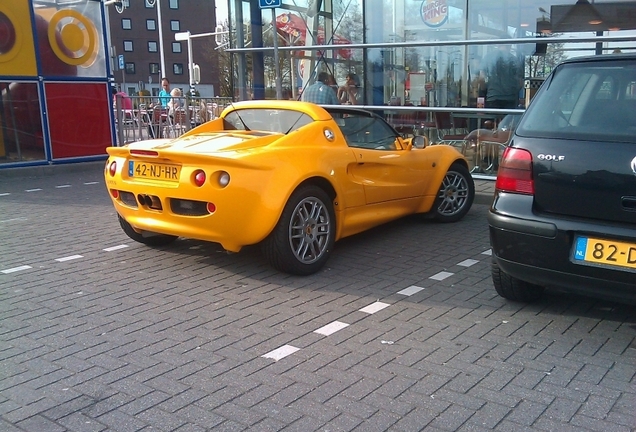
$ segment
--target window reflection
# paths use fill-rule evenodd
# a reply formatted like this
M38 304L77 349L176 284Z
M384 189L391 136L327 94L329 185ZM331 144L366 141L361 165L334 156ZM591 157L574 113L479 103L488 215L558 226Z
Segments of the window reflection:
M34 160L41 160L45 158L38 91L36 83L20 82L0 82L0 123L1 127L0 140L0 163Z

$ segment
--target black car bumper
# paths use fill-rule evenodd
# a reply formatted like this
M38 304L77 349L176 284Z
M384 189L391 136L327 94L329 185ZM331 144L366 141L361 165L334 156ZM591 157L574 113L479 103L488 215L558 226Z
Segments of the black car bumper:
M488 218L493 258L502 271L518 279L538 285L609 298L636 301L636 270L584 264L573 259L573 245L577 235L608 239L618 239L636 244L635 232L632 227L601 223L597 221L579 220L535 213L532 206L533 200L532 196L506 194L505 199L499 200L497 195L489 211Z

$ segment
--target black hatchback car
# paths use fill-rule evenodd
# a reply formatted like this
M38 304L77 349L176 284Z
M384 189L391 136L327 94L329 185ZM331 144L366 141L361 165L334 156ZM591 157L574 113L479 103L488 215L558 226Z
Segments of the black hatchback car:
M537 299L547 286L615 299L636 301L636 54L612 54L572 59L561 63L544 82L523 116L500 161L495 194L488 216L492 256L492 278L498 294L514 301L531 301Z

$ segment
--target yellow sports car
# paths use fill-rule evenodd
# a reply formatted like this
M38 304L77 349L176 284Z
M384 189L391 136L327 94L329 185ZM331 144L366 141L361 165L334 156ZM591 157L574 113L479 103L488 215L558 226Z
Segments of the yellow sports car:
M260 243L265 256L274 267L288 273L306 275L318 271L327 261L336 240L410 214L424 213L442 222L456 222L470 210L474 197L474 184L465 159L455 148L445 145L429 146L425 137L404 138L380 116L368 111L347 106L328 108L305 102L265 100L238 102L225 109L219 118L200 125L176 139L161 139L136 142L120 147L109 147L105 173L106 184L124 232L133 240L149 245L166 245L180 236L219 243L228 251L238 252L243 246Z

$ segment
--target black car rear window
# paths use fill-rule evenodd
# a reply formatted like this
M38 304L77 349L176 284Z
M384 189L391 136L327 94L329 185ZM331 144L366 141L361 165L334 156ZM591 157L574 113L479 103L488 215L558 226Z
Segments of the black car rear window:
M636 64L625 61L609 61L605 62L586 62L561 65L543 85L525 114L517 130L517 135L524 136L546 137L629 142L636 142Z

